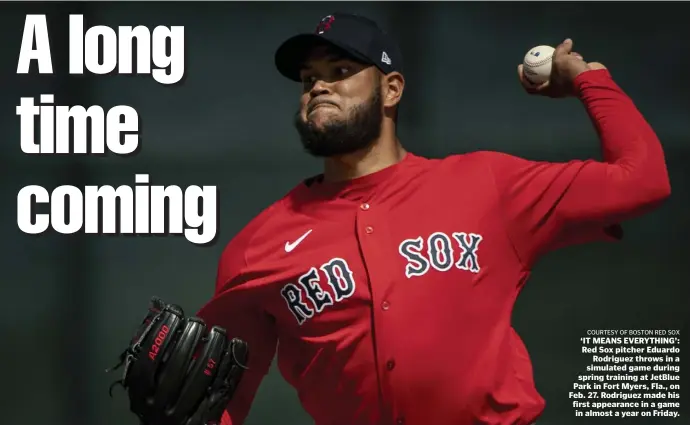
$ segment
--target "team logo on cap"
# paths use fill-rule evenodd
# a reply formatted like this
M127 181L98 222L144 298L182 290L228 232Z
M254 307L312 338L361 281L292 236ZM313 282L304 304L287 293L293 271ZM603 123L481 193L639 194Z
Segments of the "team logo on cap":
M328 15L321 20L317 26L316 30L317 34L321 34L325 32L326 31L330 30L331 26L335 19L336 18L332 15Z

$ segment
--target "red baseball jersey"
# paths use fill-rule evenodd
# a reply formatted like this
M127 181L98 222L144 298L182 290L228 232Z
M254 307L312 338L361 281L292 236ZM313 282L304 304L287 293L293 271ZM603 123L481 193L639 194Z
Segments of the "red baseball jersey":
M246 339L250 348L249 369L224 417L223 424L241 424L276 352L280 373L296 389L303 406L319 425L476 425L529 425L542 413L545 403L535 388L529 354L510 322L515 301L539 255L560 246L617 237L616 223L655 206L669 195L670 189L662 149L652 129L606 71L593 71L582 74L576 81L584 105L593 118L604 147L606 161L535 162L496 152L480 152L429 160L409 153L400 163L372 174L343 183L329 183L317 178L304 182L253 220L226 247L219 264L215 297L199 312L208 322L226 327L231 335Z

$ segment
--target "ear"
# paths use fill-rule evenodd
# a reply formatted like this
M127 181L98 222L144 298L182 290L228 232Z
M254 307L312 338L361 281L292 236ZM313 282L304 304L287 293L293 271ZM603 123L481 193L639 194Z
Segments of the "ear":
M384 107L389 108L397 106L401 99L403 94L405 83L404 77L399 72L393 72L383 76L384 80L383 89L384 87L383 100Z

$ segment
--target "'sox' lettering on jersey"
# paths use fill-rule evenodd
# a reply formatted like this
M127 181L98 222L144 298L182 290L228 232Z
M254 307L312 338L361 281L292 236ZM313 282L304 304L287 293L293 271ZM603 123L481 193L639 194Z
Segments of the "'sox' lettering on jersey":
M424 275L432 268L439 271L448 271L454 266L459 269L479 274L480 269L477 251L483 236L474 233L456 232L452 234L452 239L445 232L434 232L425 241L422 236L412 239L405 239L399 246L399 252L408 262L405 268L405 277L410 278ZM460 249L456 258L454 246Z
M453 257L453 250L450 238L445 234L441 232L436 232L429 236L427 246L428 244L428 257L431 263L432 267L439 271L448 271L453 265L454 260Z
M316 313L321 313L327 307L351 297L355 293L356 285L353 273L347 262L341 258L334 258L317 268L313 267L297 279L297 283L287 283L281 290L281 296L286 302L288 308L300 326L309 319L313 318ZM321 277L318 270L322 271L332 291L333 296L323 287Z

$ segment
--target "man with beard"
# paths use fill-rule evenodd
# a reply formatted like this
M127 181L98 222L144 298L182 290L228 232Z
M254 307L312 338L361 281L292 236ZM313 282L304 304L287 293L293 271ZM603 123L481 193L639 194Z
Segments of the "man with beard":
M255 394L275 354L281 374L297 391L303 406L318 425L414 425L533 424L544 409L544 401L535 388L528 352L511 325L512 307L536 260L548 251L575 243L618 239L621 235L618 223L654 208L671 194L662 148L654 132L601 63L586 63L567 40L558 46L553 58L553 73L549 82L534 88L520 79L529 94L578 98L592 119L604 151L604 161L534 162L495 152L478 152L431 160L405 151L396 135L397 110L405 89L401 54L393 39L367 18L338 13L322 19L314 33L299 35L286 41L274 56L280 74L303 85L295 124L307 152L324 160L324 174L305 180L249 223L228 245L219 262L215 296L198 314L209 324L220 325L249 344L249 367L224 415L223 425L238 425L244 422Z

